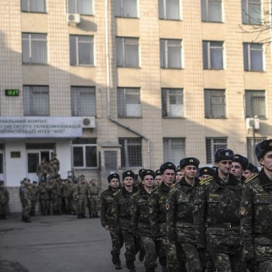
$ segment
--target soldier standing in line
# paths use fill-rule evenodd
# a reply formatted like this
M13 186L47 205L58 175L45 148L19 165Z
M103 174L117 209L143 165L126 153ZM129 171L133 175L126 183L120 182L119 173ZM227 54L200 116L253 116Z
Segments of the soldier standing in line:
M108 182L109 186L108 189L102 192L100 197L101 213L100 212L101 224L105 230L110 232L112 243L112 249L111 253L112 257L112 261L115 266L115 269L119 270L121 269L120 252L123 245L123 239L121 231L119 226L115 225L113 214L113 209L114 211L113 205L114 199L120 191L120 178L117 173L113 173L108 176Z
M41 215L46 215L47 213L48 200L49 196L48 197L47 183L44 181L42 181L38 186L38 191L39 199L40 209Z
M116 225L120 227L125 244L126 250L125 254L126 262L126 266L131 272L135 271L135 267L134 263L136 254L138 250L136 246L135 238L132 232L131 219L131 212L133 195L138 189L134 186L134 182L135 176L134 172L130 170L123 172L122 177L123 186L119 193L116 196L114 200L114 220L116 221Z
M234 161L233 159L231 170L231 174L233 174L242 186L245 179L243 175L246 168L248 164L248 159L245 157L238 154L235 154Z
M184 176L184 175L179 166L178 166L176 170L175 179L175 183L178 183Z
M66 214L70 214L70 202L69 204L70 198L70 190L69 186L71 183L71 181L69 185L69 181L67 178L66 180L62 180L61 183L62 199L62 212Z
M95 180L92 179L90 182L90 189L91 197L89 203L89 217L92 218L98 217L98 205L99 207L98 200L99 189L98 187Z
M178 244L178 248L181 249L185 256L188 269L191 272L197 272L204 271L204 251L202 255L197 248L194 224L194 210L195 206L194 204L199 184L199 179L196 177L199 164L200 163L198 159L193 157L182 158L180 162L180 170L183 172L184 176L172 189L167 200L166 208L167 212L166 216L167 218L167 232L169 241ZM199 259L203 256L203 260Z
M244 171L243 175L245 179L247 179L252 176L259 173L259 171L257 167L251 163L248 163L248 164L245 171Z
M187 271L184 266L185 270L180 270L177 252L176 244L169 241L167 235L166 212L166 201L169 195L170 189L173 184L174 184L176 167L173 163L169 162L165 162L167 163L162 164L160 168L161 178L162 176L162 182L158 187L155 193L159 204L159 237L161 242L159 248L159 260L162 267L162 271L167 271L176 272Z
M82 175L79 177L79 181L75 189L74 194L74 198L76 199L77 203L77 215L78 219L82 218L86 218L85 214L86 212L87 204L90 198L90 189L89 184L86 183L86 180L84 175Z
M241 222L241 241L243 248L242 255L244 260L250 263L251 261L255 262L256 268L251 271L265 272L272 271L272 223L271 225L272 210L272 139L268 140L265 140L257 144L255 150L256 156L262 167L260 173L249 178L245 181L246 185L244 190L240 208Z
M39 189L37 185L37 181L33 181L32 184L31 190L30 191L31 199L31 203L30 214L31 216L35 216L36 209L37 203L39 199Z
M153 190L155 173L152 170L146 169L141 172L142 185L139 191L134 194L134 198L132 210L132 229L135 236L139 236L145 251L145 266L146 272L155 272L156 264L156 240L158 236L159 229L158 218L158 214L159 210L157 198L152 192Z
M40 164L39 164L37 168L36 173L39 178L39 183L42 179L44 180L46 179L49 172L49 166L47 161L45 157L43 157Z
M26 223L30 223L31 222L30 217L30 212L31 202L29 186L29 181L27 178L23 178L25 179L21 182L21 185L19 189L19 194L22 207L22 221Z
M72 215L76 215L77 213L77 200L74 196L74 193L77 187L78 181L77 179L74 179L71 187L70 188L71 207L71 213Z
M155 186L158 186L163 182L162 178L162 174L160 170L161 169L157 169L155 172Z
M5 188L3 180L0 180L0 219L6 219L7 212L9 199L9 191Z
M217 271L224 272L241 272L241 257L240 234L240 221L239 206L242 196L242 189L237 179L230 173L232 162L234 158L234 154L232 150L228 149L218 149L215 153L215 161L217 169L213 177L203 180L200 183L198 194L195 204L195 220L197 243L198 248L203 250L207 249L211 253Z

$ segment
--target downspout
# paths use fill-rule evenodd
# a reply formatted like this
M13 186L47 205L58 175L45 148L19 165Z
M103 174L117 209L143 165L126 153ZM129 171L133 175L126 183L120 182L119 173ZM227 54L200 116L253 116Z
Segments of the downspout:
M107 86L107 106L108 104L107 112L107 116L110 121L127 130L140 137L141 137L146 140L148 145L147 149L148 155L148 168L151 168L151 153L150 149L151 145L151 140L142 134L119 122L120 121L114 120L111 116L110 111L111 107L110 102L110 74L109 55L109 43L108 16L108 0L105 0L105 37L106 57L106 68L107 78L106 82Z

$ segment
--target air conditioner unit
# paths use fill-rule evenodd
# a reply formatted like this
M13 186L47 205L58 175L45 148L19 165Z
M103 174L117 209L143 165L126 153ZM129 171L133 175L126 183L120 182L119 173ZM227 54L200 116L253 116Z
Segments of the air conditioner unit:
M247 130L255 128L253 129L258 130L260 129L259 119L257 116L253 118L246 118L246 128Z
M67 14L67 22L70 23L79 24L80 22L80 14L75 14L69 13L71 14Z
M95 121L95 117L91 116L93 117L88 116L90 117L82 117L82 128L95 128L96 126Z

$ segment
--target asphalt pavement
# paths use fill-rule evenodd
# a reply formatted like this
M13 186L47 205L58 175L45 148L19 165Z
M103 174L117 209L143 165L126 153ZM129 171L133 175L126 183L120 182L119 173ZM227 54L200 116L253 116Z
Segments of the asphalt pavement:
M73 215L54 215L44 216L38 215L32 218L32 223L25 223L21 221L21 214L10 214L6 220L0 220L0 272L107 272L116 271L111 262L110 249L111 251L111 242L109 233L102 228L100 224L100 218L92 218L78 219ZM145 271L143 262L138 262L138 255L135 264L137 272L143 272ZM128 271L125 267L124 248L121 255L122 267L122 271ZM160 267L157 271L161 271Z

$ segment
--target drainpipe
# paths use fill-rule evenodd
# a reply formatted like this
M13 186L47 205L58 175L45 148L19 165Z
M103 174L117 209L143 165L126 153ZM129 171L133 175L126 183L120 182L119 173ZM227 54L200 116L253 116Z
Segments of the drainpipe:
M105 0L105 37L106 57L106 68L107 78L106 82L107 86L107 106L108 104L107 113L108 119L112 122L125 129L142 138L146 140L148 145L147 149L148 155L148 168L151 168L151 154L150 150L151 144L151 140L142 134L134 130L127 126L112 118L110 112L111 107L110 102L110 74L109 55L109 38L108 19L108 0Z

